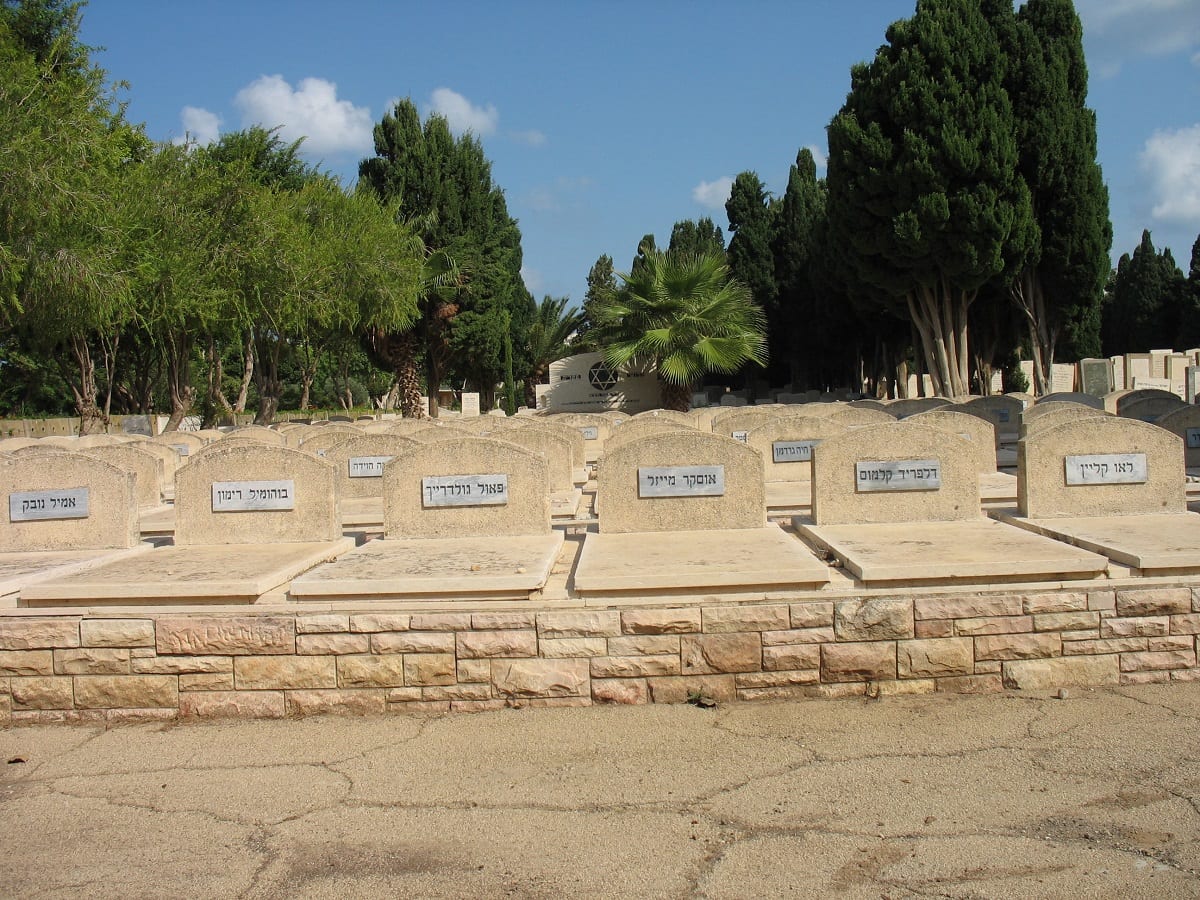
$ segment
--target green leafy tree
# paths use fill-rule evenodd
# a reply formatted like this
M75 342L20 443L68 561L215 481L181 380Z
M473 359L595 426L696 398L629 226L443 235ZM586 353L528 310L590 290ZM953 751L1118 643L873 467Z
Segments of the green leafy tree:
M775 329L779 321L773 252L771 247L776 209L764 184L756 173L748 171L737 174L725 205L731 236L726 254L731 275L749 288L756 303L766 312L769 329Z
M617 288L613 259L608 254L603 254L597 260L587 275L581 322L578 329L577 346L578 352L593 352L596 348L593 341L592 332L596 318L595 309L602 299L612 294Z
M1182 287L1183 299L1180 312L1179 336L1174 346L1181 349L1200 347L1200 237L1197 238L1192 247L1188 278Z
M673 227L667 252L679 254L694 255L713 253L725 253L725 241L721 228L715 224L711 218L705 217L698 220L683 220L676 222Z
M1104 354L1111 355L1133 352L1144 352L1156 346L1168 346L1175 335L1169 333L1173 300L1181 295L1185 280L1168 248L1160 252L1155 249L1149 230L1144 230L1138 247L1130 254L1123 254L1111 279L1103 319Z
M694 386L708 373L733 373L749 362L766 365L765 319L746 286L732 278L723 257L715 253L692 258L653 250L644 255L640 271L621 276L622 286L598 305L597 335L608 363L616 368L641 359L655 361L665 409L688 410Z
M537 408L536 385L542 383L551 363L571 355L576 351L574 346L578 329L583 320L583 312L574 308L568 309L569 297L555 298L546 295L537 307L536 314L527 334L526 347L532 364L524 385L524 404L531 409Z
M638 274L646 264L647 257L657 251L656 240L652 232L644 235L639 242L635 256L631 264L630 271L631 274Z
M1003 57L997 36L973 0L919 0L914 17L892 24L872 63L853 67L851 93L829 127L830 154L827 179L832 243L860 280L881 289L915 326L928 371L938 394L961 395L970 392L968 313L981 288L995 277L1014 271L1026 259L1033 237L1033 222L1028 189L1017 173L1018 153L1011 104L1003 84Z

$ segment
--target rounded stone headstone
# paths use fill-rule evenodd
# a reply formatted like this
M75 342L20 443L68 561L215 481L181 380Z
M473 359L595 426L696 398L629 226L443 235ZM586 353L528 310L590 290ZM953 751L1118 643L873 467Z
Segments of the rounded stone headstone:
M545 457L549 465L550 491L568 491L574 488L573 474L574 470L571 443L565 438L550 431L529 427L531 428L509 429L493 435L496 439L515 444Z
M1075 403L1098 409L1104 409L1104 398L1081 392L1069 392L1063 391L1049 393L1039 398L1035 403L1035 407L1049 403L1064 402Z
M919 397L894 400L887 403L887 411L898 419L903 419L912 415L953 404L950 399L943 397Z
M897 417L890 410L885 408L881 409L844 406L826 417L831 420L839 423L849 428L857 428L871 425L886 424L896 421Z
M991 473L996 471L996 438L994 426L985 419L947 406L908 417L907 421L936 428L969 440L976 449L978 471L982 473Z
M1118 415L1126 415L1127 408L1134 404L1150 399L1158 399L1167 403L1173 402L1182 403L1181 398L1169 391L1152 388L1144 388L1125 392L1115 400L1116 411Z
M238 427L228 432L227 438L253 439L275 446L283 446L287 443L285 435L276 430L258 425L248 425Z
M764 423L748 433L746 443L762 455L765 482L811 482L811 462L813 448L823 440L847 433L848 427L828 416L791 415Z
M586 465L586 440L582 431L576 428L557 422L540 419L535 419L529 424L528 429L541 430L551 433L567 441L571 452L571 464L572 470L579 469Z
M996 395L985 397L975 398L964 403L955 405L953 409L983 418L994 426L998 446L1004 439L1019 435L1025 404L1018 398L1006 395Z
M375 434L354 435L336 443L326 451L324 459L334 466L342 499L383 497L383 466L392 458L410 450L419 443L412 438L394 434Z
M306 436L298 445L298 449L319 456L325 456L329 449L347 440L361 436L364 432L350 425L330 425L317 433Z
M1089 418L1106 417L1111 415L1103 410L1071 402L1054 402L1033 406L1026 410L1022 418L1020 435L1024 438L1045 428L1052 427L1072 421Z
M1156 420L1155 425L1174 434L1183 440L1185 464L1188 468L1200 467L1200 406L1186 404L1180 408L1166 414Z
M1148 396L1122 403L1119 411L1119 416L1150 422L1154 422L1165 415L1189 406L1182 399L1172 394L1164 396Z
M165 479L165 468L162 458L156 453L142 449L136 444L122 444L118 445L94 447L81 452L104 460L132 471L136 475L138 501L139 507L156 507L162 504L162 490Z
M645 419L629 419L612 432L605 443L604 447L606 459L615 450L628 443L649 435L693 431L697 431L694 427L670 420L654 418Z

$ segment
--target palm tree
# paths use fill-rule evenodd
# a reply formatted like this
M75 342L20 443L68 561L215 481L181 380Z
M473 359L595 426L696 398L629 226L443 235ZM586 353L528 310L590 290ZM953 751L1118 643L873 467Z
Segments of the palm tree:
M526 406L532 409L536 407L536 385L541 382L550 364L576 352L573 345L574 335L584 320L584 313L574 307L564 313L568 299L545 296L537 309L527 337L527 346L530 362L530 370L525 380L524 390Z
M635 359L654 359L664 408L687 411L693 389L707 373L734 373L747 362L767 364L766 319L745 285L730 276L722 254L672 254L650 249L635 272L620 275L623 285L597 305L597 340L610 366L619 367Z

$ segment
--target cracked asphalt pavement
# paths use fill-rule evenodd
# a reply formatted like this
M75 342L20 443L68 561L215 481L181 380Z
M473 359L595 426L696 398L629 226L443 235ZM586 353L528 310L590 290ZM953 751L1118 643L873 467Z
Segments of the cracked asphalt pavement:
M736 704L712 710L675 706L511 710L469 714L141 725L21 727L0 731L0 897L278 897L412 896L429 897L860 897L865 898L1200 897L1200 683L1071 691L1064 700L1044 695L897 697L863 700Z

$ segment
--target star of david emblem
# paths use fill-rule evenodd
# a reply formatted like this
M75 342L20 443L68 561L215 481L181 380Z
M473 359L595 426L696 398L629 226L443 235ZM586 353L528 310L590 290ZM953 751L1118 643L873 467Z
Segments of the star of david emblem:
M615 386L618 379L618 374L604 362L596 362L590 369L588 375L589 383L595 388L601 390L608 390Z

